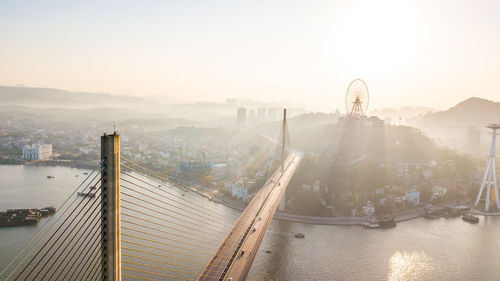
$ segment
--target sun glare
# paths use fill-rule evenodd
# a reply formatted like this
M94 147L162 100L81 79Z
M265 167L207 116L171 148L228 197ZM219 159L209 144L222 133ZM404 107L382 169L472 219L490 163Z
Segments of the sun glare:
M389 269L388 280L420 280L423 278L423 274L432 270L430 259L425 253L421 252L422 253L412 252L411 253L405 252L398 252L393 255L389 261Z
M388 72L404 64L406 60L417 52L419 43L419 22L417 6L412 2L387 0L385 1L372 1L356 2L345 8L336 23L336 47L346 67L354 69L362 69L367 72L375 73Z

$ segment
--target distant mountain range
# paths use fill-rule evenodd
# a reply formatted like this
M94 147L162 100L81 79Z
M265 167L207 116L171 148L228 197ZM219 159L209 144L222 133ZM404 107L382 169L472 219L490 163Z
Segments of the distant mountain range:
M390 119L392 123L397 123L401 121L406 121L412 119L418 118L430 112L435 112L439 110L427 107L413 107L405 106L407 107L402 107L398 109L389 108L377 109L369 111L367 115L373 115L385 120Z
M465 127L469 126L482 127L491 123L500 123L500 102L496 102L480 98L474 97L466 100L447 110L430 113L425 114L417 123L417 127Z
M38 108L94 109L103 108L130 109L136 111L141 111L147 114L159 114L166 116L188 119L211 124L215 121L222 125L235 123L236 108L241 106L249 108L264 107L283 107L278 103L264 103L247 99L228 99L225 103L207 102L202 102L178 104L163 104L155 100L147 98L122 95L114 95L103 93L73 92L58 89L48 88L0 86L0 106L20 106ZM394 123L401 119L406 124L421 128L456 127L465 127L470 126L481 127L490 123L500 123L500 103L480 98L470 98L445 111L437 111L431 108L423 107L403 107L399 109L388 108L371 111L369 115L376 115L383 119L390 119ZM313 122L318 118L324 121L324 116L328 120L332 116L314 115L307 115L302 118L305 123Z
M112 95L104 93L71 92L58 89L46 88L20 87L16 87L0 86L0 105L15 105L35 107L41 107L80 108L112 107L143 106L155 106L156 104L140 97L136 97L121 95Z
M236 108L241 107L252 109L260 107L276 107L280 108L284 106L290 107L292 104L287 102L281 103L273 102L269 103L256 101L251 99L227 99L225 103L209 102L180 103L180 100L157 96L141 97L122 95L113 95L105 93L71 92L63 90L50 88L42 88L19 86L12 87L8 86L0 86L0 106L16 106L38 108L82 109L108 108L127 109L149 113L167 114L171 116L204 122L208 124L213 124L213 121L235 124Z

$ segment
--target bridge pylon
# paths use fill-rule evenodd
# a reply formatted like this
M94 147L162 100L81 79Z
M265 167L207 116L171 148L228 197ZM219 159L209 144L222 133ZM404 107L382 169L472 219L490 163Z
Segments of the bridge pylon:
M289 136L286 117L286 108L284 108L283 113L283 121L280 134L280 147L281 172L283 175L285 168L285 160L287 157L289 150L290 141L289 140ZM280 211L285 211L286 203L286 194L284 193L281 199L278 209Z
M102 163L101 178L102 183L101 188L102 223L101 240L101 249L102 263L101 280L117 281L121 281L121 246L120 190L120 136L115 132L111 135L104 134L101 138L101 159Z

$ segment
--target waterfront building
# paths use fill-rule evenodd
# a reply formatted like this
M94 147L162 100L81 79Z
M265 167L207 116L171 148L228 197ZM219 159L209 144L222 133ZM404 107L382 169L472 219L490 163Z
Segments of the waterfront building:
M23 159L28 160L49 160L52 155L52 146L53 145L49 144L37 143L39 144L25 145L23 148Z

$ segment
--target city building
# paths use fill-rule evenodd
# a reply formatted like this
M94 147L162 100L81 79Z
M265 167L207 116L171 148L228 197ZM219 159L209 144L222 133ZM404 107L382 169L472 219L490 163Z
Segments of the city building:
M267 111L267 120L272 121L280 119L278 115L278 112L281 110L278 108L269 108Z
M257 111L257 120L260 122L265 121L267 118L267 109L265 108L258 108Z
M23 148L23 159L28 160L48 160L52 155L52 146L53 145L49 144L37 143L39 144L25 145Z
M241 185L234 185L231 190L231 194L238 199L245 198L248 196L248 189L244 187L240 184Z
M255 122L256 118L256 110L254 109L249 109L248 114L248 118L247 118L248 120L247 121L251 123Z
M205 176L207 176L211 174L213 170L213 163L211 162L197 161L184 161L179 163L179 173L181 177L186 178L201 178Z
M241 107L237 109L237 120L238 126L243 127L246 125L247 113L247 109L243 107Z
M477 128L473 127L469 127L467 130L467 148L466 146L467 151L474 154L478 154L479 152L481 133L481 131Z

